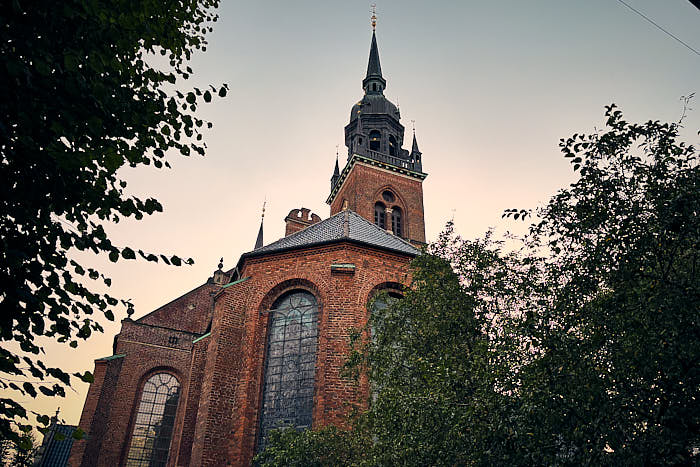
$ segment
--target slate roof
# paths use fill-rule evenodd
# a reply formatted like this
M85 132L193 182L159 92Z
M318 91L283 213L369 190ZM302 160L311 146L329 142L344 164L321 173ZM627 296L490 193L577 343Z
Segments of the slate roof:
M331 217L260 248L244 254L243 257L256 256L270 253L302 248L315 245L345 241L353 242L414 256L420 253L418 249L406 241L380 228L362 217L353 211L347 210L338 213Z

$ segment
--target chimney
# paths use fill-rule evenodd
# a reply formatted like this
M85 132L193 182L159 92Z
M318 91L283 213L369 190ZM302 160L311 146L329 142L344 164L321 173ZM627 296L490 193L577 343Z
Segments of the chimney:
M289 235L321 221L321 219L318 215L311 213L310 209L302 207L303 208L291 210L285 219L286 225L285 236Z

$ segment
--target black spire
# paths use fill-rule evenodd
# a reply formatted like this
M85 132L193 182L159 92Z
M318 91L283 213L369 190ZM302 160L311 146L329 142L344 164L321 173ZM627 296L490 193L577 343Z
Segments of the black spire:
M262 210L261 221L261 222L254 249L262 248L263 244L263 228L265 209L266 202L264 202Z
M416 153L421 154L420 150L419 150L415 133L414 131L413 136L412 148L411 152L412 154Z
M415 129L414 128L412 147L411 151L410 156L414 165L414 169L422 173L422 154L419 150L415 133Z
M263 244L263 222L261 219L261 223L260 226L255 245L254 249L262 248Z
M363 81L363 87L365 91L365 94L383 94L383 90L386 86L386 81L382 75L378 49L375 32L373 31L369 57L366 77Z
M378 49L376 39L376 35L373 31L368 66L367 71L366 78L375 77L382 78L382 74Z
M336 154L336 158L334 172L331 178L331 191L339 178L340 174L338 160L338 154Z

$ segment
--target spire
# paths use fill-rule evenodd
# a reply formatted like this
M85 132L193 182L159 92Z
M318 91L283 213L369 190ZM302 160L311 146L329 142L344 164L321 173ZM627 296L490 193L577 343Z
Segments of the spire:
M386 82L382 76L381 68L378 49L375 30L376 26L376 9L375 5L372 5L372 19L371 17L373 31L366 77L363 81L363 89L365 90L365 94L383 94L383 90L386 86Z
M263 205L261 218L261 222L254 249L262 248L263 244L263 227L265 210L266 200Z
M415 125L415 120L411 120L412 126L413 138L411 154L418 154L420 155L421 153L418 147L416 136Z
M368 65L366 79L368 79L371 77L377 77L382 78L382 74L378 49L375 32L373 31Z
M338 159L338 144L336 147L336 157L335 166L333 174L331 178L331 189L332 191L334 187L338 180L340 176L339 166Z
M419 150L415 133L415 131L414 130L413 137L412 148L411 153L416 153L420 154L420 150Z

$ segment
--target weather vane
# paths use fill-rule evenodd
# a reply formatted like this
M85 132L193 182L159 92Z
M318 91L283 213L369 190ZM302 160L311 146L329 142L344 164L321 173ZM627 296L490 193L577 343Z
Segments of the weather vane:
M261 219L264 219L266 203L266 199L265 197L262 209L262 212Z
M376 28L377 17L376 16L376 4L372 3L374 4L371 4L371 12L372 10L371 22L373 30L373 32Z
M415 136L415 120L411 120L413 132Z

